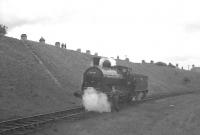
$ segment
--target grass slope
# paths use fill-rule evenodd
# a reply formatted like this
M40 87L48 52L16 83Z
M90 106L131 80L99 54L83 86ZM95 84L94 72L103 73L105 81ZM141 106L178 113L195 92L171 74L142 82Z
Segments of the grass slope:
M0 115L0 119L5 119L31 115L35 114L48 112L57 110L64 109L68 106L74 105L73 103L75 99L72 95L70 95L67 91L56 86L54 82L44 70L40 63L35 59L31 53L30 49L27 48L22 41L12 38L4 37L0 39Z
M80 104L80 100L73 97L73 92L79 90L81 84L83 72L90 66L92 56L61 48L57 48L54 46L31 41L23 41L8 37L2 37L0 40L0 115L1 120L47 112L58 110L62 110L70 106ZM198 90L200 83L200 74L189 71L174 69L167 67L161 67L151 64L141 64L131 63L121 60L117 60L118 65L124 65L130 67L132 67L134 72L144 74L149 76L149 86L150 94L190 90ZM187 83L183 81L187 77L191 82ZM55 78L59 82L55 83ZM59 83L62 86L58 86Z
M149 94L167 93L181 91L199 91L200 89L200 73L193 72L184 70L176 69L169 67L163 67L152 64L147 64L149 63L144 64L136 63L130 63L132 62L127 63L126 61L118 60L117 63L119 65L124 65L133 68L133 72L134 72L147 75L149 78Z

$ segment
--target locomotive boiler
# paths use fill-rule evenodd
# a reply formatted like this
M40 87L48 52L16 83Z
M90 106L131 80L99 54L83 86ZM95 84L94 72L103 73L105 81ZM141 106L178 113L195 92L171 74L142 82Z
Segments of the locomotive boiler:
M114 60L111 60L107 58L95 57L93 59L93 66L89 67L84 73L83 75L83 79L81 88L82 92L76 93L73 95L81 97L81 93L83 93L88 87L92 87L94 88L98 91L105 93L109 96L113 86L120 91L120 99L127 101L130 101L134 99L138 101L141 100L147 95L148 91L148 77L144 75L140 74L137 74L133 73L132 69L124 66L118 66L116 65Z

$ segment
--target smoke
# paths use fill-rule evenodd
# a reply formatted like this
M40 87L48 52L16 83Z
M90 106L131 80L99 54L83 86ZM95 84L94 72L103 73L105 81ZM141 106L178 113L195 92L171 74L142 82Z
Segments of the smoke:
M108 98L107 95L101 92L95 90L94 88L90 87L88 88L84 91L84 93L82 99L83 100L83 104L86 110L90 111L105 112L111 112L111 106L109 100L108 102Z

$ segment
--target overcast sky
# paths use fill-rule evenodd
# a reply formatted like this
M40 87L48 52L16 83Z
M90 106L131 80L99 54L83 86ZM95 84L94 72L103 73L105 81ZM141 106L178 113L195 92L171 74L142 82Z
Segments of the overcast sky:
M28 39L38 41L41 36L43 36L47 43L53 44L57 41L63 42L67 44L67 48L74 49L80 48L84 51L88 48L92 53L97 52L101 55L111 57L115 57L118 55L123 59L127 56L134 62L139 62L144 59L148 62L151 60L158 61L162 61L167 63L171 62L175 65L177 63L185 68L189 65L195 64L196 66L200 66L200 0L0 0L0 23L8 26L8 36L19 38L22 33L26 33L28 35Z

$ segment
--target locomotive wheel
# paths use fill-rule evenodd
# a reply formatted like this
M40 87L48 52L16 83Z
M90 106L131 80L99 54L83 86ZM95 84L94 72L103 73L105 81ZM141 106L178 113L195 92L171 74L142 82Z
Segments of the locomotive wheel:
M143 92L139 92L138 94L137 92L136 98L135 96L136 101L141 101L143 98L144 97L144 93Z

